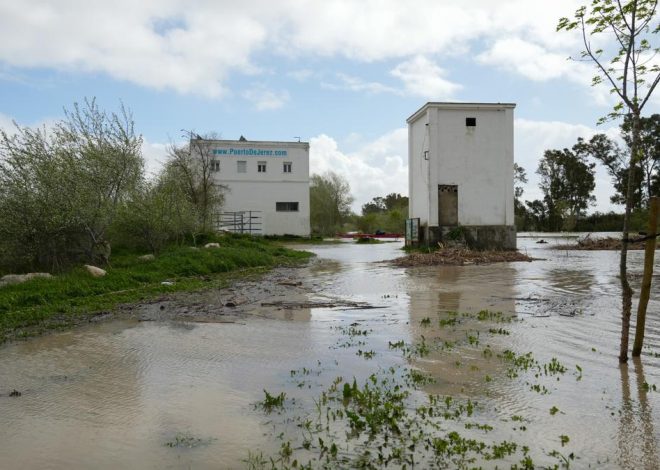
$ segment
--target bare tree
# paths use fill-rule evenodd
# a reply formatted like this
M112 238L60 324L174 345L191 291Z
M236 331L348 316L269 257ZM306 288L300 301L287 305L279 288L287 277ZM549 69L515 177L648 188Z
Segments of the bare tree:
M190 132L190 140L187 146L181 146L171 145L169 151L169 157L166 168L172 178L178 179L196 210L199 217L199 227L201 232L207 232L213 229L213 218L220 209L224 201L224 193L228 188L218 183L215 177L216 162L208 139Z

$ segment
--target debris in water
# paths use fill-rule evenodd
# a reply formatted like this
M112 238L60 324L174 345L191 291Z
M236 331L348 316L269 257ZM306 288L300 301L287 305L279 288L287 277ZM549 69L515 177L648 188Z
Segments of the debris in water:
M597 238L592 238L588 235L582 239L578 240L576 244L567 244L557 245L552 248L562 250L585 250L589 251L602 250L620 250L622 246L622 239L613 237ZM645 241L636 241L628 243L628 250L641 250L645 249Z
M15 389L13 391L9 393L9 396L12 397L19 397L23 394Z
M462 248L445 248L429 253L412 253L405 257L395 259L391 262L398 266L406 267L419 266L448 265L454 265L487 264L501 262L514 262L523 261L530 262L536 259L516 251L479 251Z
M383 306L376 306L363 302L337 300L332 301L282 301L262 302L260 306L278 307L284 309L295 309L318 308L338 308L338 307L346 309L364 309L387 308Z

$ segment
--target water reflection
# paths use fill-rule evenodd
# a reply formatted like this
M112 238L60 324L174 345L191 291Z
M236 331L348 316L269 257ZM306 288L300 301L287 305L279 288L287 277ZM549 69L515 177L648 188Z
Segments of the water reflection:
M617 432L618 450L618 462L622 468L642 468L651 470L660 468L660 463L658 456L657 442L654 429L653 414L648 398L648 394L651 386L646 381L643 368L643 364L640 358L633 358L633 364L635 375L635 382L633 386L637 392L637 402L631 395L631 387L628 364L620 365L622 396L619 427Z
M107 323L0 348L0 468L117 468L133 466L152 468L240 468L249 449L276 452L279 443L271 437L282 431L251 406L263 397L263 390L284 391L304 411L313 411L311 400L338 375L362 379L377 370L404 362L399 351L390 350L390 341L437 346L412 363L439 380L427 391L473 398L480 403L478 420L494 424L493 440L513 440L541 450L541 463L544 450L555 448L578 455L577 467L621 468L658 468L657 437L660 392L646 391L644 383L660 386L660 366L650 358L660 350L660 317L648 315L644 365L634 362L634 379L628 368L618 369L616 360L619 329L617 262L616 252L594 252L566 255L523 240L519 246L543 261L484 266L395 268L379 261L400 256L400 244L361 246L350 244L309 248L324 258L299 272L312 298L341 299L370 303L374 309L280 309L263 306L254 309L253 316L235 324L147 323ZM555 358L568 369L561 377L507 376L508 365L496 356L508 349L519 355L530 352L542 364ZM207 447L174 450L163 445L180 432L214 440ZM484 309L516 318L507 324L478 321L474 315ZM363 345L351 346L344 332L351 324L369 332ZM450 311L469 314L463 321L440 328L440 321L450 319ZM524 417L527 431L514 431L510 425L512 415ZM648 312L660 311L660 290L654 287ZM207 294L198 301L224 302L222 295ZM557 441L561 434L570 434L570 443L564 450ZM376 353L370 361L356 354L359 348ZM291 372L305 367L309 372L302 377L292 377ZM19 399L6 396L14 388L25 392ZM536 385L547 387L547 394L532 389ZM554 415L548 412L553 405L562 411ZM631 253L631 265L642 260ZM577 364L584 372L578 381ZM483 354L487 344L493 356Z

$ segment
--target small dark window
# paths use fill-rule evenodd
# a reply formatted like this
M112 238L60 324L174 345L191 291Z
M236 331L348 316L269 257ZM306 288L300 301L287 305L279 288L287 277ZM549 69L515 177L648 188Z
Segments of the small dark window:
M471 127L476 127L476 117L466 117L466 126Z
M297 202L276 202L276 211L281 212L296 212L300 209L298 209L299 203Z

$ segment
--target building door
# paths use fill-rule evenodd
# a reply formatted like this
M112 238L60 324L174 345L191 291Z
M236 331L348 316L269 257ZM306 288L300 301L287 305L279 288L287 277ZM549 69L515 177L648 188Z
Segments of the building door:
M458 225L458 185L438 185L438 216L439 226L454 226Z

